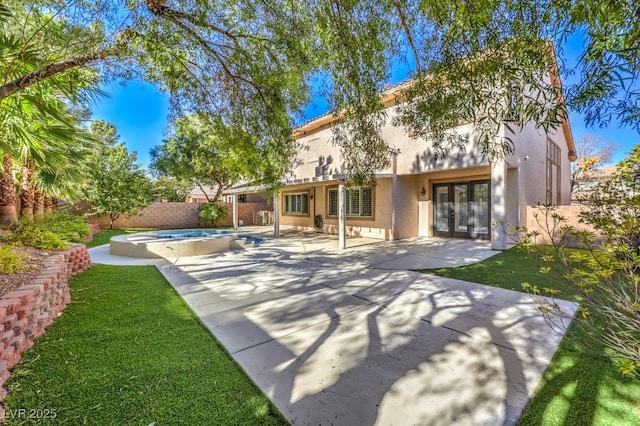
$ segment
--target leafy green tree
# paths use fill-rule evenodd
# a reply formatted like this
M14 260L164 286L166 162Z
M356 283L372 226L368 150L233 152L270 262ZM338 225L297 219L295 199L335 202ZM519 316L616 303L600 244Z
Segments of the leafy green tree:
M298 6L278 1L237 3L186 1L171 5L162 0L99 2L79 2L35 1L29 4L15 0L3 0L0 4L0 19L24 30L20 34L6 39L8 72L0 85L0 100L50 80L61 85L73 74L88 69L98 70L103 76L111 78L144 78L151 82L158 83L170 93L175 110L214 111L229 124L241 125L276 139L290 139L292 120L289 113L300 109L307 98L304 79L307 59L295 24ZM24 52L29 52L30 61L23 61Z
M0 26L2 33L0 40L0 52L2 59L0 63L0 101L28 89L29 93L24 94L34 107L44 112L48 111L46 102L40 102L41 91L59 93L74 101L92 94L81 91L85 86L84 82L97 82L97 75L93 70L81 66L86 63L81 57L84 44L94 44L104 36L98 21L90 25L82 21L81 4L76 8L56 2L25 2L14 0L1 0L0 5ZM62 14L60 8L69 10L71 14Z
M114 221L122 215L135 215L138 210L147 206L153 198L153 190L150 180L137 162L135 153L129 153L124 143L120 142L115 128L112 124L101 121L94 121L91 127L91 133L103 144L90 160L92 174L86 181L83 191L85 200L91 205L92 212L98 215L107 215L110 220L110 229L112 229Z
M638 127L637 80L639 73L637 2L618 0L610 2L582 1L529 0L457 2L456 1L317 2L322 14L316 17L322 67L330 72L325 88L333 108L340 113L341 125L337 127L333 137L346 159L346 173L363 178L388 165L393 150L381 135L380 126L392 118L394 124L410 129L414 137L431 142L433 157L445 157L452 147L466 145L470 136L478 143L482 153L490 159L503 156L513 149L508 133L519 132L524 122L545 130L557 128L569 107L585 112L590 123L599 124L612 120ZM392 89L388 98L380 94L392 64L404 58L413 65L412 82ZM566 68L562 46L568 37L577 33L584 35L585 41L578 65ZM557 78L571 73L577 83L565 88L564 98ZM467 123L474 124L474 134L468 135L452 131L456 126ZM388 117L383 108L390 103L399 104L396 117Z
M636 145L627 157L618 166L616 173L593 190L584 201L588 208L582 215L582 219L594 227L609 242L615 246L615 252L630 252L640 256L640 145Z
M435 156L446 156L452 146L467 143L467 135L449 131L461 123L475 124L474 138L487 158L501 157L512 150L509 132L518 132L523 122L545 129L557 128L569 107L584 112L590 124L616 122L640 127L638 84L640 57L637 2L629 0L596 1L542 0L417 1L281 0L227 2L188 0L123 0L111 2L77 2L1 0L0 19L13 20L24 35L5 38L0 44L9 47L0 74L6 76L0 84L0 100L50 80L64 87L69 75L91 67L106 77L123 78L139 77L158 84L171 94L174 112L207 113L217 116L228 128L261 136L259 144L269 144L274 157L290 162L296 149L290 133L294 118L308 99L310 76L324 82L319 89L341 121L334 131L334 141L342 149L345 173L361 180L388 166L394 151L380 132L388 119L384 106L399 103L394 123L411 129L415 138L430 141ZM380 93L387 83L394 64L404 61L409 64L412 84L403 86L387 99ZM577 32L586 38L577 65L568 70L561 45ZM575 82L562 93L556 77L574 74ZM22 61L27 53L36 60Z
M573 320L584 333L613 351L610 355L620 360L621 370L625 373L640 376L640 169L640 144L619 166L616 174L598 186L584 202L586 207L581 214L581 220L592 227L593 231L578 230L559 214L555 206L540 206L536 217L543 229L542 235L551 243L550 249L536 244L540 233L523 228L518 230L520 240L532 255L532 259L540 261L542 273L551 274L562 280L581 297L581 305L575 318L564 312L553 301L539 299L540 309L554 326L564 328ZM535 283L526 283L525 288L534 293L552 297L561 296L556 289ZM567 238L578 242L587 250L577 251L566 247Z
M192 187L191 183L187 182L182 182L170 177L161 176L152 181L153 201L164 202L184 202Z
M22 215L32 219L35 209L42 213L45 195L63 197L70 199L78 192L80 183L86 170L83 163L92 142L87 133L81 125L81 121L76 111L54 94L42 95L38 102L47 105L48 113L44 114L31 103L27 97L22 97L0 101L0 114L0 129L6 139L4 144L0 143L0 152L4 157L0 202L2 209L0 224L15 220L16 187L19 182ZM7 110L12 116L8 117Z
M210 185L217 189L210 202L215 202L225 190L241 181L257 184L275 185L280 177L286 172L286 163L272 151L273 144L261 143L256 136L241 129L229 128L216 117L202 114L182 117L176 121L173 136L151 151L152 160L151 168L162 176L171 176L182 182L188 182L192 186Z

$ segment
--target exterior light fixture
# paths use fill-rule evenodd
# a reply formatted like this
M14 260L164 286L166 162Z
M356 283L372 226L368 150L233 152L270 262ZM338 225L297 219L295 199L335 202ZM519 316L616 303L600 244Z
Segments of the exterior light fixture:
M423 196L427 195L426 194L426 190L424 186L423 185L421 192L419 193Z

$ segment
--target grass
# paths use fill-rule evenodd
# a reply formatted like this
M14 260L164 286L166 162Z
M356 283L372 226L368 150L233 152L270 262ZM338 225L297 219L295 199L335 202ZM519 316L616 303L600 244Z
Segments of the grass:
M546 372L534 396L527 406L517 425L640 425L640 380L624 377L610 358L585 349L587 338L579 332L578 327L571 326L568 331ZM451 268L445 268L421 271L447 277L471 281L522 292L521 282L536 284L541 288L551 287L561 291L561 297L571 300L577 300L574 292L560 280L549 282L548 276L538 273L538 267L526 253L514 248L473 265ZM595 348L603 352L605 348Z
M92 241L86 244L87 247L90 248L110 243L110 238L114 236L124 234L141 232L150 229L139 229L129 228L127 229L120 229L104 230L94 235Z
M421 272L431 273L442 276L480 283L516 291L523 291L522 283L527 282L538 285L540 289L551 286L561 292L559 297L569 300L576 300L576 294L573 289L560 280L554 280L552 274L540 274L538 265L529 257L527 253L515 247L475 264L459 267L425 270Z
M15 410L25 409L27 413L55 413L55 424L123 425L127 424L186 425L243 424L278 425L288 423L202 324L154 267L95 266L71 279L72 302L62 314L23 356L23 361L14 368L13 375L7 383L10 393L5 401L8 424L33 423L34 419L17 418ZM50 423L52 419L40 419L42 423Z

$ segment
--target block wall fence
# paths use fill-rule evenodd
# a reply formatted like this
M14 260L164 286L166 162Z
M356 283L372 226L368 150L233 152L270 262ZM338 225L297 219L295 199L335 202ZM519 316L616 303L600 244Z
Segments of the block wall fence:
M38 277L32 282L6 294L0 298L0 325L2 333L0 339L0 400L4 399L7 393L6 389L2 387L11 374L10 369L21 360L21 353L33 346L35 339L43 334L45 330L60 314L70 301L69 278L91 266L91 261L86 246L82 245L75 245L69 250L52 255L44 261L44 268Z
M148 206L141 210L139 215L129 216L122 216L114 222L114 228L159 228L163 229L182 228L190 228L199 227L198 212L203 204L179 202L153 202ZM260 211L273 211L272 206L263 202L251 202L247 203L238 203L238 219L245 225L254 225L254 213ZM221 203L228 213L228 217L223 221L218 222L218 226L232 226L232 203ZM109 228L109 218L105 216L99 217L91 217L89 221L98 225L103 228Z
M529 231L536 231L540 233L536 242L542 244L550 244L548 236L549 232L547 230L552 226L551 219L547 225L543 212L535 206L528 206L526 212L526 226ZM566 219L566 224L574 226L577 230L584 231L594 231L594 229L588 225L579 222L579 216L584 207L580 205L565 205L563 206L556 206L555 212ZM578 247L581 245L578 242L571 239L568 239L563 242L565 246L574 247Z

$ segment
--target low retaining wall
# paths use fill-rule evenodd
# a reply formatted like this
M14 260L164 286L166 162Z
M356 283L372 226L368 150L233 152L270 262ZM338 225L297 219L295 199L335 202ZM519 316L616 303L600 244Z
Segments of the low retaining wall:
M35 339L43 334L45 330L63 310L70 301L70 294L68 281L71 276L90 267L91 261L86 246L82 245L76 245L71 249L51 256L45 260L43 272L33 282L9 293L0 298L0 328L2 332L0 336L0 400L5 398L7 391L2 386L10 376L10 369L21 360L21 353L33 346Z

